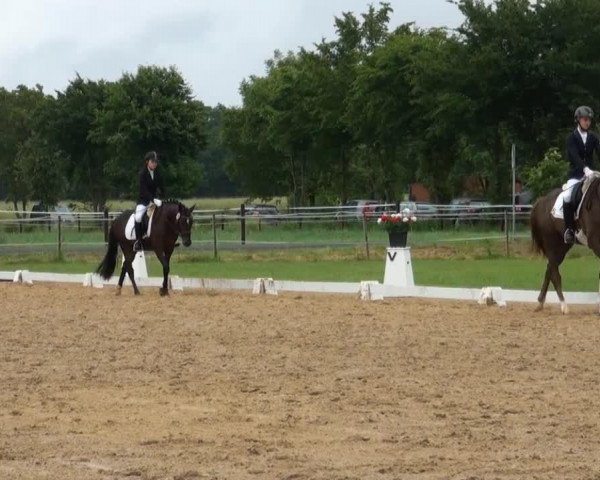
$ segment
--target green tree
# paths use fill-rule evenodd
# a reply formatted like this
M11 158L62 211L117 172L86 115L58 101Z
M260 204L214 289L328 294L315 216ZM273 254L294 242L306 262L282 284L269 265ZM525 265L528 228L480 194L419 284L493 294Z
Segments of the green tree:
M528 187L532 192L535 198L546 194L552 190L561 186L567 177L567 164L559 151L555 148L551 148L546 153L542 161L524 171L524 177Z
M37 115L53 101L52 97L45 95L42 88L39 84L34 88L29 88L21 85L11 92L0 88L0 174L5 184L8 198L13 204L15 211L21 210L26 212L28 203L32 199L32 195L41 193L39 189L34 192L34 178L32 177L31 162L20 161L24 158L30 158L34 147L40 144L38 140L31 140L36 133L37 125Z
M97 127L98 115L105 107L108 95L109 83L102 81L83 80L79 75L61 92L57 92L57 100L46 111L40 122L43 126L44 135L63 151L69 160L66 165L67 175L70 180L67 193L72 198L82 199L90 204L93 211L101 211L105 206L111 187L111 178L107 175L106 168L109 157L105 142L92 140L93 129Z
M156 150L161 158L161 168L165 172L167 194L175 196L185 196L195 192L201 182L202 171L198 161L200 153L205 145L205 130L206 110L201 102L194 99L191 89L177 70L173 67L140 66L135 74L126 73L119 81L108 86L108 95L91 135L94 142L107 146L109 158L104 167L104 173L110 178L116 193L128 192L130 197L136 190L137 172L143 165L143 154L150 150Z
M32 197L47 207L56 205L65 193L67 183L65 175L65 154L58 150L44 138L39 135L34 134L21 145L17 154L16 162L23 170L28 182Z
M214 108L207 107L207 119L206 132L207 144L205 149L200 155L199 159L203 172L203 181L196 193L205 196L234 196L238 193L236 184L231 180L227 174L226 168L227 160L231 157L231 153L224 144L222 139L223 123L223 118L227 110L224 106L219 104Z

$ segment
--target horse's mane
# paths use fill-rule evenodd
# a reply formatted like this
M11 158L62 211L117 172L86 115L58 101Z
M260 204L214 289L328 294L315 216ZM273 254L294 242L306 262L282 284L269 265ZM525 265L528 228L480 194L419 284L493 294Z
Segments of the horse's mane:
M163 204L172 204L180 206L184 206L183 205L179 200L173 198L169 198L165 200L163 200Z

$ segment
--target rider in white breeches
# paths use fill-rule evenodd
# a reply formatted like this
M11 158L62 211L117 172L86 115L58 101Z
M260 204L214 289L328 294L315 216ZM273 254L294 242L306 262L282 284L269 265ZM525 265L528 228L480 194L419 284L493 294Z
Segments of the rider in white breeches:
M158 164L158 156L156 152L150 151L145 156L145 165L139 174L139 195L134 215L135 219L135 226L136 240L134 244L134 252L143 249L143 240L142 221L145 214L150 203L154 203L157 207L161 207L162 203L158 196L164 196L164 189L161 177L157 170Z
M586 176L593 175L593 166L594 152L599 152L600 148L600 141L594 133L589 131L594 114L592 108L585 106L581 106L576 109L574 117L577 127L567 138L566 145L568 160L570 164L569 177L565 187L565 193L563 199L563 210L565 227L564 238L564 242L568 244L575 244L575 217L576 205L574 205L572 194L577 184Z

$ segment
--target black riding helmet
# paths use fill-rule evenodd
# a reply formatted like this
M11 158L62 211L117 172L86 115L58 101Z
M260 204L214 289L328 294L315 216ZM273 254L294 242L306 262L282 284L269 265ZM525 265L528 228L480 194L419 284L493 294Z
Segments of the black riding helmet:
M151 160L157 163L158 163L159 159L158 158L158 154L154 151L150 151L146 153L144 157L145 162L147 162Z
M576 110L574 116L576 122L578 122L581 118L586 117L593 119L594 115L593 109L587 106L579 106Z

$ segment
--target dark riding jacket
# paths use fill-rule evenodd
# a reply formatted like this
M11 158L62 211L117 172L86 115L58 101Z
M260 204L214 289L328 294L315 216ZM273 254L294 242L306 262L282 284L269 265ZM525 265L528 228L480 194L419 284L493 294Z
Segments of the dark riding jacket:
M600 141L597 135L588 130L587 140L584 144L580 134L576 128L567 138L566 142L567 158L570 164L569 174L569 178L574 178L581 179L584 175L584 166L593 170L593 160L595 151L600 153Z
M150 174L149 169L145 167L139 172L139 194L137 203L147 206L155 198L164 197L164 189L161 176L157 169L154 172L154 180Z

